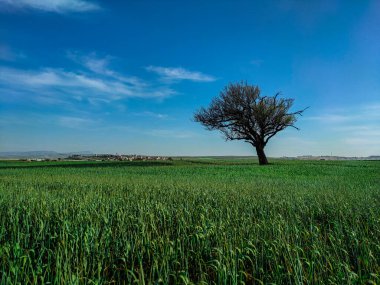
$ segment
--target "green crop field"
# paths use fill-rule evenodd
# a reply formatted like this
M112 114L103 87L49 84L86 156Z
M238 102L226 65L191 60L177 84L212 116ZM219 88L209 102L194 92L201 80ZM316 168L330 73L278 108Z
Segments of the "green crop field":
M300 161L278 160L265 167L260 166L253 160L221 160L204 158L156 162L0 162L0 284L244 284L380 284L380 161Z

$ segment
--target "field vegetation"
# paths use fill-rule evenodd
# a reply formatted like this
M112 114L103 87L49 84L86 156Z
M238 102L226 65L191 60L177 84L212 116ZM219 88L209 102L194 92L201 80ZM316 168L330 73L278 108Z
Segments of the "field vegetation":
M380 161L300 161L278 160L262 168L253 160L221 160L204 158L178 160L167 162L0 162L0 284L244 284L380 284Z

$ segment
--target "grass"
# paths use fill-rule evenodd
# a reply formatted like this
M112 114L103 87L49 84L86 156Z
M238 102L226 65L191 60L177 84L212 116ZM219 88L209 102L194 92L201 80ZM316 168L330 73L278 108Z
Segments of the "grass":
M187 159L170 162L0 162L0 284L237 284L380 284L380 161L295 161L279 160L266 167L260 167L252 160Z

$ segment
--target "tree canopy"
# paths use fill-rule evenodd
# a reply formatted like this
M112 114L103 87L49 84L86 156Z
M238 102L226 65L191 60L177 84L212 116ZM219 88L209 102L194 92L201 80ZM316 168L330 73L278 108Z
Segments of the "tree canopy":
M259 87L245 83L236 83L227 85L222 92L221 90L220 96L213 99L209 107L205 108L203 107L194 114L194 120L201 123L209 130L218 130L222 132L227 140L243 140L251 144L256 149L260 164L268 164L264 149L269 140L279 132L288 127L298 128L294 125L297 120L297 115L302 115L305 109L292 112L290 110L294 103L294 99L288 98L280 98L280 92L271 97L267 96L261 96L261 92Z

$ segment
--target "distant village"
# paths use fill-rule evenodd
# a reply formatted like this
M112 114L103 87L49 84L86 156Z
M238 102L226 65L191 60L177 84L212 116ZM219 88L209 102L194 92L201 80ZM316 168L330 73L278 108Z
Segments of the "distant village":
M171 157L161 156L156 156L134 155L136 154L130 155L107 154L98 154L88 155L74 154L67 157L50 158L44 157L46 158L23 158L18 160L23 161L169 161L173 159Z
M37 158L39 157L27 158L20 158L19 161L172 161L173 157L161 156L133 155L106 154L95 154L87 155L77 154L73 154L66 157L61 157L55 158L47 157ZM282 159L295 160L327 160L331 161L342 160L380 160L380 156L356 157L329 156L322 156L302 155L304 156L290 157L282 157ZM230 157L228 158L233 159L234 157ZM237 158L243 158L241 157L235 157ZM212 158L217 158L216 156Z
M105 161L151 161L160 160L164 161L168 160L172 160L172 158L171 157L161 156L153 156L137 155L133 154L133 155L105 154L82 155L78 154L75 154L66 158L65 160L74 160Z
M29 152L0 152L0 159L26 161L164 161L173 160L173 157L165 156L157 156L134 154L95 154L88 151L73 153L60 153L53 151L31 151ZM380 155L375 155L364 157L351 157L327 155L323 156L305 155L292 157L283 156L279 159L296 160L380 160ZM253 156L204 156L198 158L226 159L257 159ZM181 157L175 157L177 158L188 159L197 158L194 156L185 156Z

